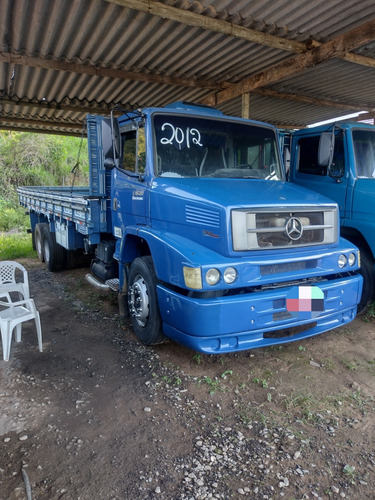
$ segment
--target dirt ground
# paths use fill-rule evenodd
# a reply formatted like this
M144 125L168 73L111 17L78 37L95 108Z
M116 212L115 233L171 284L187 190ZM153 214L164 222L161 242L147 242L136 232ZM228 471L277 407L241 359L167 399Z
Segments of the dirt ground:
M217 356L199 354L171 342L152 348L145 347L137 341L126 320L119 320L115 296L96 292L85 280L85 268L50 274L38 260L21 261L29 269L30 289L41 315L43 338L43 353L38 352L34 324L24 325L22 342L12 344L9 362L0 361L0 499L82 499L130 499L195 500L209 498L287 499L344 498L356 500L375 498L374 400L375 388L374 319L361 317L346 327L303 341L275 347Z

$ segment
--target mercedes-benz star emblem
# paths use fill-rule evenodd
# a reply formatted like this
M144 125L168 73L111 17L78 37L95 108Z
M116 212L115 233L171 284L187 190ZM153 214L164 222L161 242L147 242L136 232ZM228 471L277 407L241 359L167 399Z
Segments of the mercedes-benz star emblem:
M303 233L303 227L302 223L300 219L296 217L290 217L286 223L285 227L286 235L288 236L290 240L296 241L300 239Z

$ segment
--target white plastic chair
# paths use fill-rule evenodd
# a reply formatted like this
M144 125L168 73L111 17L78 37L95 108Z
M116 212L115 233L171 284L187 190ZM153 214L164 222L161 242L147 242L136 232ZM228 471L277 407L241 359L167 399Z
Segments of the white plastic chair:
M4 361L9 361L9 357L13 331L16 327L16 342L21 342L22 323L34 319L36 327L38 340L39 351L42 352L42 336L40 318L33 299L29 299L13 302L8 300L9 295L7 292L1 293L0 291L0 297L5 297L8 301L0 300L0 322L3 353L3 357Z
M40 317L35 305L34 300L30 298L29 293L28 273L22 265L16 262L8 261L2 261L0 264L0 324L4 361L8 361L10 352L13 331L16 327L16 342L21 342L22 323L31 320L35 320L38 340L39 351L42 352L42 337ZM20 273L22 281L17 280Z
M9 293L13 292L17 292L17 297L19 300L26 299L30 299L29 289L28 274L26 269L20 264L16 262L12 261L0 261L0 292L5 291Z

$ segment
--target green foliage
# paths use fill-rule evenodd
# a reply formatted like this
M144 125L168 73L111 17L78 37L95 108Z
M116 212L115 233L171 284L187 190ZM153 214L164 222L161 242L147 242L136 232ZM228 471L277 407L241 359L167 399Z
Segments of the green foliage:
M26 233L26 229L30 227L29 217L25 215L25 207L20 207L17 192L17 186L72 185L88 185L88 166L87 143L86 139L81 145L81 138L24 133L5 131L0 131L0 260L37 256L32 247L31 235ZM75 175L72 171L77 162L80 149L79 168L75 168Z
M195 353L197 354L194 354L192 359L193 359L194 362L198 365L202 364L203 362L203 358L201 354L199 353Z
M81 138L4 131L0 131L0 259L13 259L21 257L31 257L36 255L32 247L31 235L26 233L26 229L30 227L29 217L25 215L25 209L19 206L17 191L17 186L70 185L88 185L88 166L87 143L85 139L81 145ZM80 149L79 168L75 168L75 175L72 171L78 160Z
M24 230L30 227L30 221L29 216L26 215L24 207L16 206L12 206L12 204L0 198L0 232L8 232L12 230L18 230L16 231Z
M365 313L365 320L374 320L375 318L375 302L372 302L368 307Z
M343 473L349 481L349 482L353 484L355 482L356 476L356 467L348 464L343 467Z
M78 172L75 179L72 170L77 161L81 143L81 138L4 131L0 131L0 197L9 201L15 205L18 204L16 188L23 185L69 185L74 181L75 185L88 185L88 166L87 143L85 139L81 152Z
M12 260L23 257L36 257L36 253L32 247L32 242L31 235L26 233L15 233L13 234L0 234L0 260Z

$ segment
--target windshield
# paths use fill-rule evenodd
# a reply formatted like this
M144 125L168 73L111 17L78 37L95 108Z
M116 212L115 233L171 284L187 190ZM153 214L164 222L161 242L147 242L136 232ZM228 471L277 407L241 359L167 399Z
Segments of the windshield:
M375 178L375 131L371 130L353 130L353 137L355 161L357 177L368 178Z
M154 124L157 161L157 175L164 177L198 177L221 178L244 178L278 180L283 180L282 169L280 165L275 134L272 129L260 126L224 120L162 114L154 115Z

